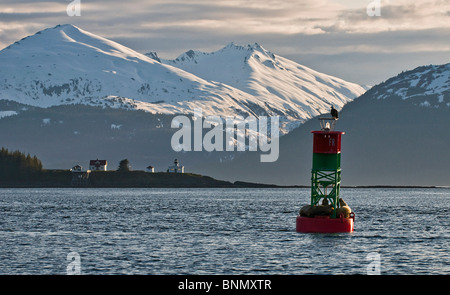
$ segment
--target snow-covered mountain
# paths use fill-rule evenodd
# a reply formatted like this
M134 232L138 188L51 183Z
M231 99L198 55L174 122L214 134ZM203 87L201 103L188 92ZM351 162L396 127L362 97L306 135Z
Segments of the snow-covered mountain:
M45 107L67 104L79 104L114 106L126 106L137 109L142 109L154 113L183 113L196 107L201 107L206 112L213 109L220 114L231 108L249 112L246 106L241 105L236 101L245 101L254 99L250 95L222 84L207 81L177 68L165 65L117 43L90 33L71 25L60 25L53 28L44 30L11 45L0 52L0 98L34 106Z
M0 98L38 107L46 107L69 104L80 104L144 110L151 113L169 114L192 113L195 108L201 108L204 115L234 116L263 115L280 115L284 131L288 131L307 119L329 110L332 104L339 108L366 91L361 86L319 73L269 52L257 45L242 47L231 44L216 53L206 54L191 51L174 61L161 61L155 53L144 55L124 46L71 25L58 25L23 39L0 51ZM199 65L194 69L193 64Z
M206 80L220 82L231 86L257 97L258 101L263 102L269 109L282 110L281 114L298 122L302 122L315 116L328 112L332 104L340 110L347 103L365 92L365 88L359 85L345 81L339 78L324 74L272 53L256 43L252 45L242 46L231 43L219 50L209 53L191 50L184 53L174 60L161 60L154 52L147 55L166 64L178 67Z
M403 72L396 76L377 86L368 93L372 98L377 99L401 98L403 100L407 100L415 105L429 107L450 106L450 63L449 64L422 66L410 71Z

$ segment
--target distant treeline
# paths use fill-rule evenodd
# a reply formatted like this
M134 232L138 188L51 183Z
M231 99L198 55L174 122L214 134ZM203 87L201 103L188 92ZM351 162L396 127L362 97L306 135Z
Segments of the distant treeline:
M14 180L27 179L37 174L42 171L43 166L41 161L35 156L30 156L30 154L25 155L25 154L19 151L14 151L10 152L8 149L2 148L0 151L0 180Z

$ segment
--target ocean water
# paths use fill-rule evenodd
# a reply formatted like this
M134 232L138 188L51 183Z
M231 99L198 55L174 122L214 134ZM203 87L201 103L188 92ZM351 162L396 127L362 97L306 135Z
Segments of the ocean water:
M381 275L402 274L450 274L450 217L450 189L363 188L342 188L341 195L356 214L354 233L324 234L304 234L295 232L295 219L301 206L308 203L310 190L306 189L33 189L22 189L0 189L0 274L64 274L75 270L82 274L156 274L160 275L185 274L251 275L352 274L366 274L377 270Z

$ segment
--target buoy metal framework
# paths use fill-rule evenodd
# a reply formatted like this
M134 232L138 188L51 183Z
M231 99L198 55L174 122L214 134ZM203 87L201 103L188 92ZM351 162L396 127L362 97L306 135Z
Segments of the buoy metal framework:
M310 207L319 206L326 198L326 203L330 204L333 209L330 216L319 216L311 217L297 216L296 225L297 232L353 232L354 213L349 217L337 216L336 212L340 205L341 167L341 137L346 132L338 131L334 131L337 118L319 118L321 127L321 131L312 131L313 135L313 151L311 177L311 192Z
M313 150L312 172L311 181L311 206L319 205L319 202L324 199L327 199L334 209L331 218L336 218L336 210L339 204L341 177L341 135L345 134L344 132L334 131L311 131L314 135ZM331 189L331 191L327 191L327 189Z

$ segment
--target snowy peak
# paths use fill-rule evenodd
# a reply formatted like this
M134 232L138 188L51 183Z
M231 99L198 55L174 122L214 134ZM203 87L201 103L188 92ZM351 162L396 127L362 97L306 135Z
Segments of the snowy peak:
M144 55L150 58L159 62L161 62L161 60L156 52L151 52L147 53Z
M289 113L300 121L329 111L331 104L340 109L348 102L361 95L366 91L362 86L318 72L282 57L274 54L256 43L243 46L231 43L219 50L209 53L191 50L184 53L174 60L160 60L166 64L176 66L206 80L220 82L231 86L250 94L269 107L276 109L283 109L285 113Z
M252 44L254 45L249 44L246 46L241 46L231 43L221 50L224 52L234 51L241 52L244 56L244 64L250 64L253 62L257 64L262 64L271 68L274 68L277 63L275 55L269 51L265 49L257 43Z
M416 105L428 107L436 107L443 106L450 107L450 62L449 64L422 66L412 70L404 72L374 87L366 93L367 95L376 99L398 99L407 100Z
M190 50L177 57L175 61L178 62L192 62L197 63L196 58L197 56L203 54L203 55L206 54L199 51L196 51Z
M217 51L209 53L206 52L190 50L182 54L173 60L164 60L165 63L175 65L183 66L187 66L192 63L193 64L197 64L211 57L223 56L228 59L232 62L237 59L241 62L247 63L249 59L254 58L258 60L264 59L270 59L275 60L275 55L272 53L266 50L257 43L250 45L245 46L237 45L232 42L223 48ZM149 53L145 55L153 56L153 53Z
M148 62L153 62L150 58L120 44L102 37L83 30L73 25L67 24L54 26L55 27L42 30L31 36L26 37L1 51L3 52L19 50L21 54L28 52L35 54L45 51L49 54L61 53L70 54L77 54L77 50L80 51L87 50L129 60L142 59Z
M245 46L235 44L234 42L231 42L219 51L219 52L240 51L247 54L248 57L252 56L251 55L259 53L267 56L268 57L275 58L275 56L269 51L263 48L262 46L255 42L254 44L249 44Z

